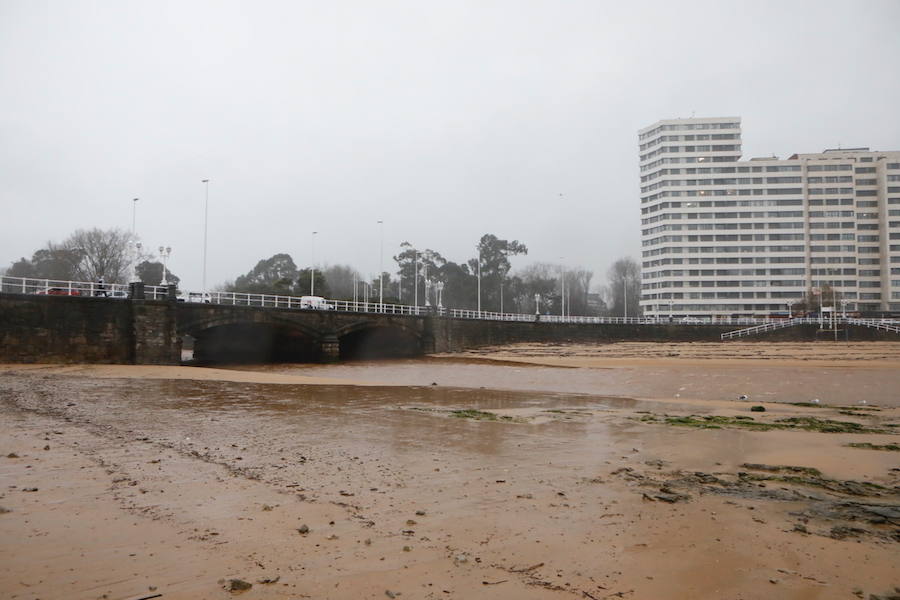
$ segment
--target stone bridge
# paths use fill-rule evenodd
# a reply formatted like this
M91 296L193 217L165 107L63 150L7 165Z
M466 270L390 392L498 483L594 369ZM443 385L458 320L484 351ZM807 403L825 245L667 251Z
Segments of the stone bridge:
M344 359L406 357L435 352L454 352L480 346L524 342L691 341L719 341L720 334L735 327L728 325L569 323L492 321L433 315L400 315L185 303L168 300L145 300L2 293L0 297L0 362L50 362L140 364L180 364L184 341L193 341L195 358L201 362L324 362ZM820 336L814 326L786 329L765 339L813 340ZM880 339L874 331L854 331L854 339Z

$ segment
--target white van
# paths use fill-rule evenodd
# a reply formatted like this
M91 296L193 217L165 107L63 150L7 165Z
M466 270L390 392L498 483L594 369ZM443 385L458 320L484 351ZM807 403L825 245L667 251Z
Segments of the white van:
M332 304L331 306L324 297L318 296L300 296L300 309L325 310L333 310L334 308Z
M189 292L187 295L183 292L178 294L177 299L178 302L198 303L209 304L211 303L211 297L210 293L194 292Z

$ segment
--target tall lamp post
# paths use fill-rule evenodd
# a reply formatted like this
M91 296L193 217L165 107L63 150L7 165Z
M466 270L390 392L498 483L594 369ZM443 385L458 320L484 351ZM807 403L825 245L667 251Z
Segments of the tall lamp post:
M425 254L424 269L424 275L423 273L425 288L425 302L424 304L426 308L430 307L430 298L429 300L430 285L428 277L428 262L430 258L430 254L427 250Z
M418 289L419 267L419 262L418 264L419 255L418 250L414 250L414 267L415 265L414 274L414 305L418 308Z
M434 286L436 293L437 299L437 305L438 309L443 309L442 300L442 292L444 288L444 283L441 281L437 281Z
M172 247L168 247L158 246L159 254L163 265L162 280L160 283L161 286L168 286L167 275L167 262L171 254Z
M565 307L566 305L565 282L565 276L566 272L564 264L560 264L561 276L561 316L564 317L566 316L566 311ZM560 262L564 261L564 257L560 257Z
M136 234L136 206L139 198L133 198L132 203L133 211L132 220L132 235L129 244L130 261L129 274L129 283L137 282L138 280L136 269L138 257Z
M384 310L383 303L383 252L384 230L383 220L378 220L377 222L380 226L380 241L379 264L379 300L380 310Z
M480 244L479 245L478 261L477 270L477 307L479 314L481 311L481 268L482 256Z
M792 307L795 302L795 300L791 299L786 302L789 312L789 319L793 319Z
M207 273L207 257L208 225L208 211L209 189L209 179L203 179L202 182L205 186L204 226L203 251L202 276L202 292L204 295L204 299L207 289L206 277Z
M314 285L315 263L315 235L319 232L315 231L311 231L311 256L310 279L310 295L314 297Z
M624 300L623 298L624 306L624 317L627 321L628 316L627 291L628 278L627 275L623 275L623 292Z

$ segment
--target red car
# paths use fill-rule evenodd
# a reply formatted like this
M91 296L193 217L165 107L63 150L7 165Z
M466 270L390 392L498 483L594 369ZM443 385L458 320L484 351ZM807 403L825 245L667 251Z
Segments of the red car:
M41 295L50 295L73 296L77 296L81 295L78 290L56 287L52 287L44 290L41 290L35 293Z

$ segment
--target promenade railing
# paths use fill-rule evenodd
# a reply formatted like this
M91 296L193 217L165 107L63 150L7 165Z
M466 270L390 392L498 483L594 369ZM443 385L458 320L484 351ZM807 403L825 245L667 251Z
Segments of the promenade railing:
M124 299L128 297L130 289L128 284L46 279L42 278L29 278L0 276L0 292L5 293L31 294L61 296L86 296ZM156 286L144 285L145 298L164 300L167 296L168 290L167 286Z
M368 300L349 300L311 299L298 296L217 291L213 292L180 292L177 299L184 302L221 305L312 310L332 310L341 312L417 316L437 315L463 319L516 322L534 322L580 324L679 325L704 325L713 326L744 325L749 327L764 326L775 329L799 323L820 323L822 319L814 318L720 317L708 318L659 316L655 317L613 317L511 313L385 303ZM126 299L131 289L128 284L75 281L0 276L0 293L84 296ZM894 331L900 328L900 320L880 319L846 319L848 323ZM144 294L147 299L163 300L167 298L168 290L166 286L144 285Z

